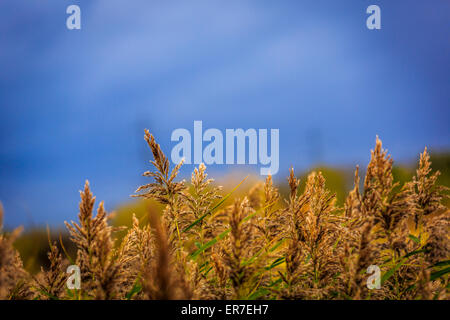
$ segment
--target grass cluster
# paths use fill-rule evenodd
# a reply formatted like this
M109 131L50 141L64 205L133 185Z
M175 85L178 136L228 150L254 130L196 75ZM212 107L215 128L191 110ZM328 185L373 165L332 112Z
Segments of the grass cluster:
M161 213L152 212L140 219L134 217L131 228L113 228L110 223L110 216L100 202L94 215L95 200L87 182L81 194L79 221L65 224L77 249L76 257L71 257L63 244L49 242L49 266L34 276L25 271L20 256L12 245L21 230L6 233L1 230L3 213L0 207L0 299L449 299L450 243L449 239L450 211L444 204L446 188L437 184L438 172L432 172L430 158L426 150L421 154L415 176L403 185L393 181L392 160L378 138L362 184L356 167L353 190L347 195L344 206L337 206L335 195L325 188L325 179L320 171L310 173L306 180L306 186L300 191L300 183L292 168L288 178L289 194L284 200L268 175L264 183L257 183L246 196L226 206L226 201L238 186L226 195L208 178L204 164L194 170L190 183L176 179L182 162L173 168L152 135L146 130L145 138L153 154L153 170L143 173L152 180L137 190L135 196L155 200L165 205ZM75 264L81 269L81 289L67 289L67 266ZM380 289L368 289L368 267L374 265L380 268ZM120 229L126 234L122 239L115 236Z

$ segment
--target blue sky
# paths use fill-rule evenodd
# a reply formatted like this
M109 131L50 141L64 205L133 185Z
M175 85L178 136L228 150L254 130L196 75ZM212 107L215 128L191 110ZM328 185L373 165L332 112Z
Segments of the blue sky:
M108 210L125 201L144 180L139 174L148 169L149 152L143 139L143 128L151 129L168 155L173 144L170 140L171 132L177 128L193 129L193 120L202 120L204 128L280 128L280 170L276 178L283 180L290 165L303 170L319 162L337 166L366 165L377 133L397 161L411 161L427 144L433 151L450 149L449 111L450 91L449 57L450 51L450 2L442 0L430 1L319 1L123 1L8 0L0 2L0 200L5 208L7 225L59 223L76 217L79 194L85 179L89 179L98 199L105 200ZM66 7L72 4L80 5L82 15L82 30L66 29ZM366 29L366 9L371 3L381 6L382 30ZM210 168L219 173L231 172L235 167L222 166ZM186 176L193 168L188 165L182 172Z

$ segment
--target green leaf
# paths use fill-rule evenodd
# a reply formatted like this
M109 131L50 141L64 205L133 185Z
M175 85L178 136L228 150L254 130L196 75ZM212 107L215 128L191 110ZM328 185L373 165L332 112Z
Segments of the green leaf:
M405 291L406 292L412 290L416 288L416 284L413 284L409 286Z
M394 267L390 269L382 276L381 282L382 286L386 280L387 281L403 264L407 262L408 258L412 256L423 252L427 252L427 250L426 249L422 249L420 250L416 250L409 253L402 257L399 263L397 263Z
M133 288L127 293L125 297L126 297L127 300L130 300L134 295L138 293L142 290L142 286L139 283L139 281L136 281L134 284Z
M199 272L203 272L209 265L209 261L207 261L205 262L199 266Z
M205 277L207 276L209 272L214 268L212 266L208 268L203 274Z
M36 288L39 292L48 297L52 300L59 300L59 298L55 296L54 296L51 294L42 289L38 288Z
M411 234L408 236L411 240L413 240L416 244L420 244L420 239Z
M278 279L269 284L267 287L273 287L277 285L278 284L282 283L283 279L282 281L282 278L278 278Z
M270 270L281 264L285 262L285 258L283 257L279 257L281 258L278 258L274 261L273 261L271 265L265 268L266 270Z
M438 267L443 266L450 265L450 260L446 260L438 262L437 263L430 267L430 268L434 267Z
M285 240L285 238L282 239L275 244L270 250L269 248L269 252L272 252L276 250Z
M224 231L215 238L211 240L202 246L191 254L191 258L195 258L204 251L215 244L217 242L225 237L230 231L229 229L228 229Z
M262 253L263 249L260 249L257 253L247 260L242 262L241 265L241 266L245 266L249 265L255 261L260 255Z
M261 288L250 295L247 299L250 300L255 300L263 296L270 294L270 291L264 288Z
M403 258L407 258L414 255L421 253L424 253L428 251L429 250L423 249L419 249L421 250L416 250L409 253L404 256Z
M382 285L400 268L406 261L407 260L401 260L400 262L396 264L393 268L389 269L382 277L381 280L381 285Z
M66 287L66 294L71 298L75 297L74 296L73 291L69 289Z
M441 277L446 274L450 272L450 267L447 267L447 268L431 273L430 277L430 281L433 281L440 277Z
M71 258L66 249L63 243L62 236L60 232L59 236L60 244L66 257L69 261L72 264L70 265L74 265L75 264L73 259Z
M405 256L401 257L401 259L404 259L417 254L421 253L425 253L429 251L430 250L424 249L419 249L421 250L416 250L406 254ZM392 258L388 258L390 259L386 259L381 266L385 266L387 264L391 261L392 261ZM364 270L361 272L364 273Z

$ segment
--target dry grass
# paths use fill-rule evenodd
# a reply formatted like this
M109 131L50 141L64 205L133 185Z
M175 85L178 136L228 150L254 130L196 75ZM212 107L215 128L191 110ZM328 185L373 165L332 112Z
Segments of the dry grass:
M354 188L348 195L343 207L337 207L335 195L325 188L325 180L320 171L308 175L304 191L299 192L299 182L292 168L288 179L290 191L288 199L282 199L270 176L262 183L255 184L246 197L236 200L229 206L223 205L231 193L224 196L207 176L206 167L202 164L193 172L190 185L176 180L182 162L170 170L169 161L151 134L146 130L145 138L153 154L154 171L143 173L154 181L137 189L137 197L155 199L166 207L160 214L150 214L140 221L133 216L133 225L119 242L101 202L94 217L95 200L87 182L81 194L79 222L65 223L78 250L73 262L64 248L49 242L49 268L34 276L29 275L23 268L19 255L12 245L21 230L6 234L2 229L3 210L0 206L0 299L324 299L449 299L450 216L448 208L443 205L446 189L436 184L438 172L432 173L430 159L426 149L421 155L416 175L410 182L400 185L393 181L392 160L377 138L361 191L358 167L355 172ZM81 271L81 290L67 289L65 283L67 278L66 269L69 264L77 264ZM367 269L371 264L381 267L381 289L367 289Z

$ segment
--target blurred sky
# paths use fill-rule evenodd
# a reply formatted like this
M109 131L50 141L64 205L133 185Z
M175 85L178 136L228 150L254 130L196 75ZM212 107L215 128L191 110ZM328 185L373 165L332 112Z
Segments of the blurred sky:
M294 1L228 1L71 0L1 0L0 5L0 200L5 208L7 226L56 223L76 218L79 194L85 179L89 179L97 199L105 200L108 210L129 199L138 185L146 181L140 174L149 169L148 162L151 156L143 139L143 128L151 129L168 155L174 143L170 142L171 131L180 127L192 130L194 120L202 120L204 128L280 128L280 170L276 178L283 181L289 166L305 169L319 162L336 166L366 165L377 133L397 161L413 161L426 144L434 150L448 149L450 145L449 114L450 88L449 58L450 50L450 0ZM374 31L366 29L366 9L371 3L381 6L382 29ZM66 29L66 7L72 4L80 5L82 13L82 30ZM223 174L235 168L221 166L213 169ZM188 165L182 172L186 176L193 168Z

